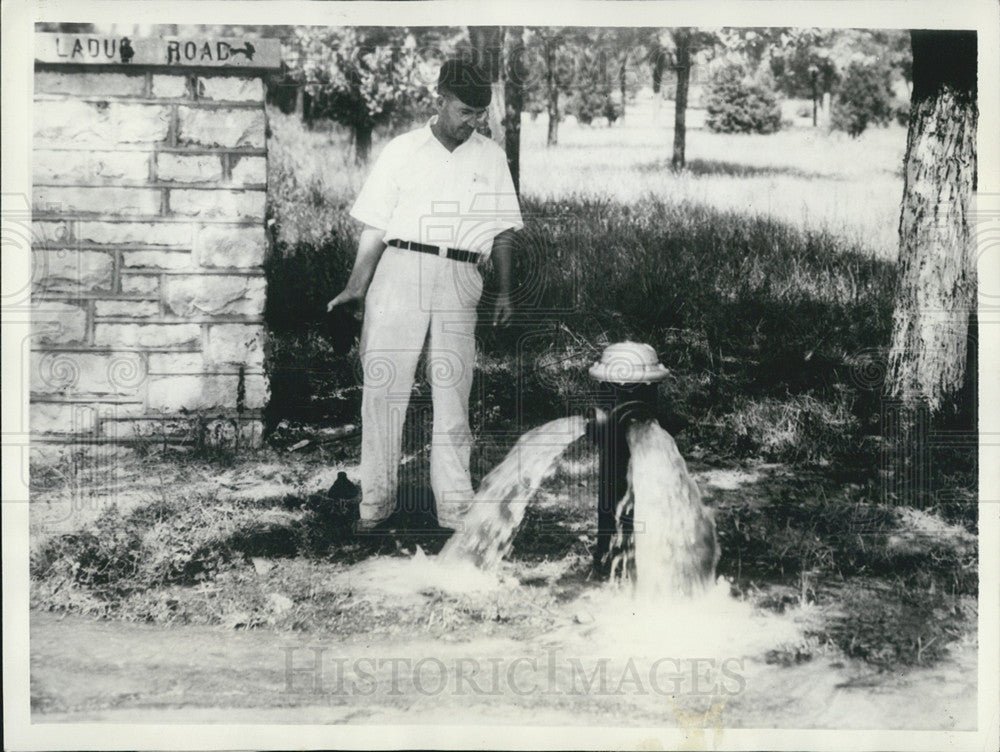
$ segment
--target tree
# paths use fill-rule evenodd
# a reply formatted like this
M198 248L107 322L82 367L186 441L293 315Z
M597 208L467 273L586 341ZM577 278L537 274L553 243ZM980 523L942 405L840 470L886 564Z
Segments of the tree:
M673 149L671 164L673 170L681 170L685 167L686 129L686 113L691 66L692 40L692 33L690 29L680 28L672 31L672 36L674 44L674 67L677 77L677 86L675 98L675 115Z
M866 64L859 62L852 62L845 72L832 108L831 119L831 128L847 132L851 137L857 137L871 124L886 126L893 117L893 96L889 67L883 63Z
M676 79L674 136L671 166L674 171L684 169L686 161L686 112L691 72L696 53L701 50L710 48L719 42L717 35L713 32L689 28L675 28L670 30L660 38L660 49L654 53L654 88L657 78L657 68L662 76L662 67L673 68ZM657 61L662 57L662 62Z
M416 38L402 27L297 27L295 41L288 52L290 70L301 79L311 102L306 119L330 118L351 128L354 140L356 161L363 164L369 156L374 129L393 120L430 110L432 87L421 74Z
M712 131L726 133L751 133L770 134L781 129L781 111L773 92L761 83L748 77L741 65L728 65L717 70L711 81L706 94L706 124Z
M563 29L553 27L534 29L534 35L539 42L544 63L545 79L546 108L548 116L547 146L555 146L558 142L558 126L561 119L561 114L559 106L559 95L561 86L559 66L559 53L564 41Z
M789 97L812 99L815 111L817 100L822 96L831 94L838 77L837 67L831 56L832 41L838 30L823 30L816 28L786 29L769 57L770 71L780 92Z
M887 396L902 403L921 406L935 414L962 388L965 374L970 317L976 306L976 252L971 242L968 217L976 181L977 72L977 40L975 31L912 30L911 34L913 84L904 171L904 188L900 221L899 276L887 373Z
M519 176L521 119L524 106L524 92L527 81L525 35L523 27L507 28L505 51L505 116L504 120L505 146L508 165L516 191L520 194L520 183Z
M504 29L499 26L467 26L473 54L473 60L486 74L491 83L492 96L488 114L490 137L502 147L506 147L505 126L506 119L504 71L503 63Z
M571 50L574 66L571 74L564 83L568 97L565 110L575 116L579 123L590 124L595 118L606 117L610 126L622 114L622 105L615 102L614 92L619 82L619 64L616 31L602 28L587 28L566 36L563 43Z

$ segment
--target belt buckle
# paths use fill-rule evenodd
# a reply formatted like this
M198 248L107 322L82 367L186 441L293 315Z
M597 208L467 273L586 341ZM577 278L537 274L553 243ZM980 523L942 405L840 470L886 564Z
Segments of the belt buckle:
M438 246L438 256L442 258L447 258L448 254L448 250L449 250L447 246Z

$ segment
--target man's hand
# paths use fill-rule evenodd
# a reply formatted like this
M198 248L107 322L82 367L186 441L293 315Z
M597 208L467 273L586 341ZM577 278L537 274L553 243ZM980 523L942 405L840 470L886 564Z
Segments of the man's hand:
M343 304L360 300L364 298L364 293L348 287L327 303L327 312L331 312L336 306Z
M510 299L509 294L505 293L499 293L495 304L493 318L493 326L506 326L512 317L513 309Z
M497 297L493 317L493 326L506 326L512 317L513 307L510 300L509 291L511 287L511 254L515 233L513 229L506 229L494 238L492 248L492 257L497 267L499 280Z

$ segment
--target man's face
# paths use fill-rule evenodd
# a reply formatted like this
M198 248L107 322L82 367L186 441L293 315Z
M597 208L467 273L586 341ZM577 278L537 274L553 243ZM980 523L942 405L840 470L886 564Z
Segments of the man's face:
M466 141L482 120L487 110L486 108L478 108L467 105L452 94L446 93L440 97L438 119L438 125L446 136L460 142Z

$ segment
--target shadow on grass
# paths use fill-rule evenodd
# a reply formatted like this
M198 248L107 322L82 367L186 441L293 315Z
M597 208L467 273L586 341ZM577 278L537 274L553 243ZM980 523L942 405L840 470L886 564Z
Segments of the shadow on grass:
M714 456L814 463L851 463L874 474L879 460L871 436L879 434L885 351L891 328L896 265L873 257L858 244L830 232L807 231L780 221L689 203L666 203L653 197L629 203L590 197L553 201L523 200L524 228L514 260L516 318L507 329L490 326L496 270L489 271L476 335L482 359L473 384L472 423L477 436L513 434L554 418L582 411L594 389L586 371L607 344L625 339L650 343L671 372L659 391L664 416L684 452L696 445ZM277 248L269 267L267 320L271 330L267 367L273 378L268 420L354 421L357 417L357 355L337 359L317 328L315 312L331 286L345 274L354 251L341 224L319 247ZM696 170L743 170L738 164L693 162ZM429 391L419 367L415 386L422 399Z
M686 161L685 171L697 176L721 176L741 178L772 177L782 177L802 179L844 180L841 176L805 170L790 166L756 165L720 160L692 159ZM670 160L659 160L638 166L641 172L669 172L671 168Z

